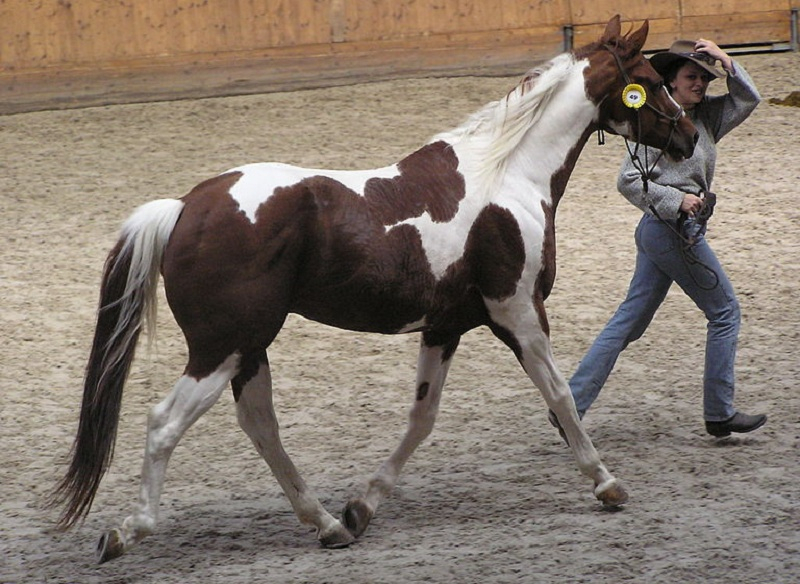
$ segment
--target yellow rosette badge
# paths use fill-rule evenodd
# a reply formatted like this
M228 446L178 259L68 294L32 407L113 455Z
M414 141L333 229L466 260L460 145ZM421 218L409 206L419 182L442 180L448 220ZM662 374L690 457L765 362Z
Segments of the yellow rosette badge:
M638 84L629 84L624 89L622 95L622 102L629 108L638 109L644 105L646 101L646 93L644 88Z

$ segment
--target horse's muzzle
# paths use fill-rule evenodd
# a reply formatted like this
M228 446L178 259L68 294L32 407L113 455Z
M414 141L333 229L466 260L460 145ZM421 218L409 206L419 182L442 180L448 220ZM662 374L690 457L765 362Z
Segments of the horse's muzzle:
M679 127L670 145L666 150L666 154L672 159L678 161L690 158L693 155L695 147L699 139L699 132L692 126L689 132L681 131L685 128L681 128L682 124L679 124Z

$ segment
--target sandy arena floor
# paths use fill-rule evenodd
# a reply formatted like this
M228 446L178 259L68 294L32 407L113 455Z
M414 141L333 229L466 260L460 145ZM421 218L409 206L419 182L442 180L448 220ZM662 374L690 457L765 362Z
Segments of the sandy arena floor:
M752 117L722 143L714 189L720 198L709 237L737 290L744 311L738 365L738 405L747 412L769 412L769 425L754 434L717 443L704 433L701 414L701 370L705 325L703 316L680 291L673 291L643 339L629 348L585 423L607 465L628 487L632 500L620 513L603 512L555 431L547 424L544 403L511 354L484 329L465 335L451 370L436 430L408 465L399 485L359 542L346 550L324 550L298 521L268 469L238 427L230 393L189 431L172 458L163 495L160 530L123 558L98 567L92 559L96 538L128 515L136 499L147 413L167 392L183 369L186 348L162 298L158 352L140 351L127 387L114 462L84 526L66 534L49 532L55 517L41 502L60 474L76 428L82 374L90 345L102 264L123 219L139 204L154 198L180 196L201 180L244 162L278 160L311 167L366 168L392 163L514 86L514 78L469 78L401 81L268 95L45 112L0 117L0 331L0 583L365 583L385 582L790 583L800 575L800 357L800 310L797 303L800 255L800 108L769 104L799 88L799 53L741 56L766 99ZM292 318L271 350L278 413L286 447L327 508L335 514L400 440L412 401L417 335L386 337L349 333ZM620 140L610 137L605 147L589 141L558 211L559 274L548 307L556 355L567 376L624 295L634 258L633 231L639 213L615 192L616 171L625 150Z

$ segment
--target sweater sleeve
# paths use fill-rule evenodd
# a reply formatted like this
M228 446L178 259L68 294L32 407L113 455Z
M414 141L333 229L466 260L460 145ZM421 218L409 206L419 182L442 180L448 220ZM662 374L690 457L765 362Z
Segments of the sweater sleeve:
M714 141L717 142L734 128L743 122L752 112L760 102L761 97L752 79L745 69L737 62L733 60L733 70L727 75L726 80L728 92L723 95L708 97L704 108L707 112Z
M653 170L648 185L647 192L645 192L641 174L634 165L629 156L625 156L622 163L617 182L617 189L631 204L650 214L654 214L651 205L659 217L666 220L674 220L678 218L679 213L684 194L680 189L659 183L658 179L661 174L658 164ZM655 149L648 149L647 156L653 161L659 154Z

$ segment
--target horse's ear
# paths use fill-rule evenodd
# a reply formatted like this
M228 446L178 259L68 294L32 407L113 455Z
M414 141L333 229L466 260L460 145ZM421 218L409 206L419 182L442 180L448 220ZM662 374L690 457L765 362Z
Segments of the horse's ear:
M621 31L620 15L618 14L609 20L604 33L600 41L603 44L616 44L616 41L619 39Z
M646 19L640 28L629 35L629 40L632 46L631 48L638 52L642 50L648 35L649 29L649 21Z

